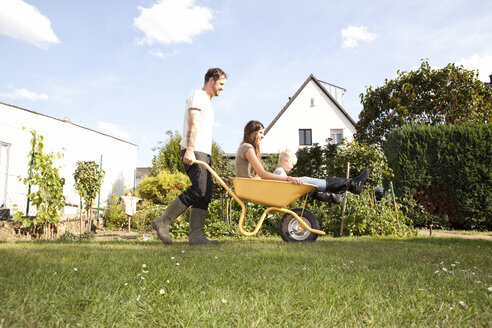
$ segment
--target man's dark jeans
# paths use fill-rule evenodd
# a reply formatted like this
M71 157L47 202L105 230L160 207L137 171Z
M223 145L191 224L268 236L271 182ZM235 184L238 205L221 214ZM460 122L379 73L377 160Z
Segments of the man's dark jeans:
M213 183L211 173L203 166L198 164L188 165L183 163L184 170L190 179L192 185L185 190L179 197L183 204L197 208L207 210L209 204L211 200ZM195 155L196 159L211 165L211 156L204 153L195 151ZM185 150L180 151L181 158L183 161Z

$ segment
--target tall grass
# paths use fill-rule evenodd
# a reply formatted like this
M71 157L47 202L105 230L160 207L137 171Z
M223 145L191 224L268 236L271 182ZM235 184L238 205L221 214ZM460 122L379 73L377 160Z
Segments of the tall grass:
M157 242L96 242L75 244L52 242L0 243L0 327L58 327L62 326L105 327L284 327L484 327L492 325L492 242L482 240L465 240L453 238L422 238L400 239L378 238L353 238L335 239L324 237L313 243L293 244L270 238L223 241L219 246L189 246L182 241L167 247Z

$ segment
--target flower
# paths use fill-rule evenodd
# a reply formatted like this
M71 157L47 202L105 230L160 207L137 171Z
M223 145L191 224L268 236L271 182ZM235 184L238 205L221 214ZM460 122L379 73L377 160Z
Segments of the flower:
M459 304L464 307L466 307L466 305L464 301L459 301Z
M124 285L125 286L129 285L128 284L127 281Z
M74 266L74 271L78 271L79 270L75 267Z
M146 279L142 276L141 279L144 280Z
M225 303L223 304L227 303L227 300L223 298L222 299L222 303Z
M178 185L174 185L174 189L175 188L179 189L179 186Z
M492 287L488 287L488 291L491 292L492 292Z
M147 270L143 270L141 271L145 274L149 272L148 270L146 271Z
M141 295L138 295L137 300L138 302L140 299Z
M171 260L174 260L176 258L173 256L172 255Z
M447 268L443 267L442 270L442 271L447 272L448 271Z
M145 263L144 265L143 263L142 268L146 268L147 267Z
M182 249L181 253L185 253L184 249L183 251Z
M176 266L180 266L180 263L176 263Z
M170 281L168 280L166 280L166 283L170 283Z
M165 294L165 290L164 289L160 289L160 291L159 291L161 295L164 295Z

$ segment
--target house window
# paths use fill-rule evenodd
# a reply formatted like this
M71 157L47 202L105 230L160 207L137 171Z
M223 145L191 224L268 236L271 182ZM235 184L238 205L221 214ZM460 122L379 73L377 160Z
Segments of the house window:
M310 129L299 129L299 145L312 145L312 130Z
M343 138L343 130L341 129L330 129L330 136L331 140L330 143L333 144L337 144L341 142Z
M312 98L310 100L310 107L315 107L315 100L316 99Z

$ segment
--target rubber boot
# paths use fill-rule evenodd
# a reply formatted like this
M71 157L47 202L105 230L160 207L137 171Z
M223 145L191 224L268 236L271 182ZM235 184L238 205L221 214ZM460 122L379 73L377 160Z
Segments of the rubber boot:
M363 188L363 184L367 181L369 174L369 169L365 168L357 178L351 179L350 184L348 191L355 194L358 194L362 193Z
M191 208L190 212L189 225L189 245L206 244L218 244L218 241L214 240L210 240L205 237L204 232L204 227L207 210L196 208Z
M169 234L169 228L173 221L185 211L189 207L182 203L178 196L166 209L162 215L158 218L152 222L152 226L157 233L157 235L162 242L166 244L172 244L172 240Z
M348 190L349 187L351 183L351 180L349 179L333 177L330 177L326 178L326 190L324 191L336 194L341 194Z
M328 192L314 192L312 196L314 199L328 203L340 204L342 201L342 195L340 194L336 194Z

